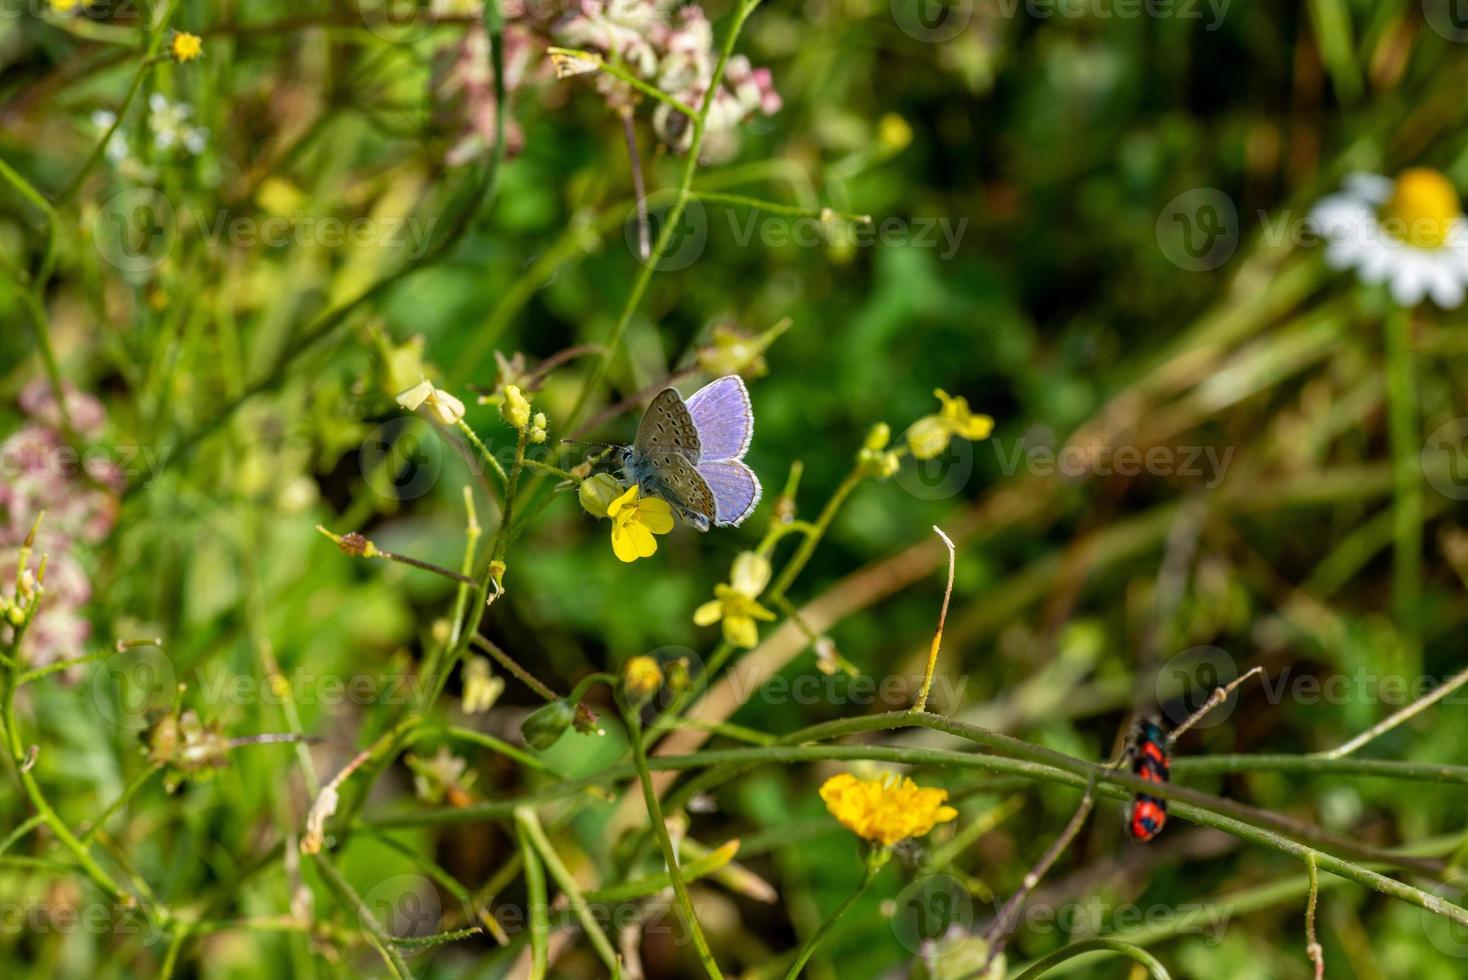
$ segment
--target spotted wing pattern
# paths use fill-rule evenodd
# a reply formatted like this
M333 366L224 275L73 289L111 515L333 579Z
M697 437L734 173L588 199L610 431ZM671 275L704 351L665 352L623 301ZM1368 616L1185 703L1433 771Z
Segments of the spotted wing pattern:
M715 498L708 483L691 462L677 451L652 452L644 460L650 471L650 484L656 494L669 502L685 522L701 531L706 531L716 516Z
M633 450L645 457L658 452L671 452L681 455L691 464L700 458L701 444L698 429L688 408L676 389L669 387L660 392L649 405L638 428Z

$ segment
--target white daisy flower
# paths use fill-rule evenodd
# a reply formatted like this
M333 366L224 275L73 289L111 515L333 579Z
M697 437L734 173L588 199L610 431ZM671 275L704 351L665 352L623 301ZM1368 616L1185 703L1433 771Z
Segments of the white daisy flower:
M204 148L208 130L190 123L192 107L184 103L173 103L161 94L154 92L150 98L149 103L150 110L149 125L154 135L154 143L157 148L165 151L181 146L191 154L198 155Z
M1430 168L1412 168L1402 172L1395 181L1375 174L1355 174L1348 177L1341 192L1322 199L1309 214L1308 225L1326 241L1326 263L1337 269L1355 268L1360 279L1367 284L1386 283L1395 302L1410 307L1429 297L1441 308L1450 309L1461 305L1468 290L1468 231L1456 189L1443 174Z

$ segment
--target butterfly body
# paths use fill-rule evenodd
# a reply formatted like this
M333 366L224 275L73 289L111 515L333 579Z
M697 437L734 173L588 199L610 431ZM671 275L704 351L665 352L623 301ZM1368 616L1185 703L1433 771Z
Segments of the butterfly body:
M715 380L685 400L671 387L655 396L640 423L634 444L623 451L622 467L625 480L639 486L642 492L666 500L685 523L703 532L712 525L737 526L753 511L763 493L758 478L742 460L752 439L753 415L747 390L739 376L730 375Z

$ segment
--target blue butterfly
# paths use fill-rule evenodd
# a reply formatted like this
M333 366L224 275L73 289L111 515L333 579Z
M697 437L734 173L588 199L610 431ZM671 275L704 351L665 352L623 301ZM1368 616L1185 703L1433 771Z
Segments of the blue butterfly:
M754 510L762 495L761 482L742 460L752 440L753 415L750 397L742 380L735 374L712 381L685 401L673 387L666 388L653 398L640 422L633 445L622 450L623 479L640 487L642 493L665 499L684 522L701 531L707 531L710 525L737 526Z

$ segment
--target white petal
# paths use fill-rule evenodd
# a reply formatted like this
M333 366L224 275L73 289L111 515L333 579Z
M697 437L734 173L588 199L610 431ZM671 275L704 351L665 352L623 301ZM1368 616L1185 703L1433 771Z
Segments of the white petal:
M1347 176L1343 182L1347 193L1373 204L1382 204L1390 198L1394 185L1391 179L1381 175L1362 172L1356 172Z

